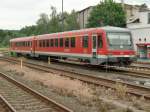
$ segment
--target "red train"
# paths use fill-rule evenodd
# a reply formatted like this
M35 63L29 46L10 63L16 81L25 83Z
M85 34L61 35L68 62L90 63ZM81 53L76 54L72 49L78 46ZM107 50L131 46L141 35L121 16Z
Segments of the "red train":
M12 39L10 41L10 48L11 54L24 55L34 57L49 57L57 59L73 59L93 65L112 64L123 64L128 65L132 63L136 58L135 57L135 52L133 48L133 43L131 35L131 32L127 29L117 27L105 26L107 27L92 28L79 30L63 32L57 33L40 35L36 36L27 37Z

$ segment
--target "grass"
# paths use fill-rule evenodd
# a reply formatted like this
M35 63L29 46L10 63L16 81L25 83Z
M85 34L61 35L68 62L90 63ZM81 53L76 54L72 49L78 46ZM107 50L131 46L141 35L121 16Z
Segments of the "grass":
M116 83L115 87L116 91L116 94L118 98L125 99L127 94L127 89L126 85L123 85L119 83Z
M8 48L0 48L0 51L8 51L10 49Z

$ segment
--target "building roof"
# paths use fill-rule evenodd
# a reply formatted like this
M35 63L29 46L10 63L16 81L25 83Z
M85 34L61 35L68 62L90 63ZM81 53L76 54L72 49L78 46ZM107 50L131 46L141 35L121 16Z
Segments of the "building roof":
M90 6L88 7L87 7L79 11L76 12L79 13L80 13L84 11L94 7L95 6Z
M10 42L25 41L31 41L34 37L35 36L32 36L28 37L22 37L11 39Z

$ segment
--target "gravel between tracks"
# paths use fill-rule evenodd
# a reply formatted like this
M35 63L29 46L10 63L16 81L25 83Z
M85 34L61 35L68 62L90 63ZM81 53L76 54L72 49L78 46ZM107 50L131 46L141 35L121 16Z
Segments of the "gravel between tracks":
M136 108L145 110L148 112L150 111L150 105L146 105L150 103L144 100L145 99L140 99L140 100L133 97L128 96L129 98L124 97L122 100L122 98L120 99L113 90L108 89L100 87L96 87L92 85L88 85L77 80L73 80L65 77L59 76L62 73L56 73L54 72L50 73L46 73L32 70L26 67L24 67L22 71L18 65L9 64L5 62L0 62L1 69L5 69L5 71L10 72L16 74L11 76L15 77L18 81L19 80L27 84L31 87L37 90L51 98L53 98L63 104L65 104L70 107L74 110L78 112L98 112L103 110L101 109L108 110L111 112L124 112L124 109L117 108L113 105L109 103L105 103L101 100L104 99L111 99L113 104L117 105L116 102L117 100L117 103L135 107ZM140 101L143 101L143 105L140 105Z

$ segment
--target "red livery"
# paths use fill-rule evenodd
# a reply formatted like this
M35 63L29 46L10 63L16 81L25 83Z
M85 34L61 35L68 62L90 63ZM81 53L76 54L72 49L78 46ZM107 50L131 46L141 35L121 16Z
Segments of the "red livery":
M117 64L119 63L129 65L133 61L136 59L135 56L135 52L133 48L133 43L131 35L131 33L128 29L116 27L112 27L108 26L106 27L92 28L79 30L63 32L57 33L40 35L36 36L27 37L12 39L10 41L10 48L11 54L24 55L34 57L49 57L57 59L66 59L73 58L81 62L85 62L93 65L112 64Z

